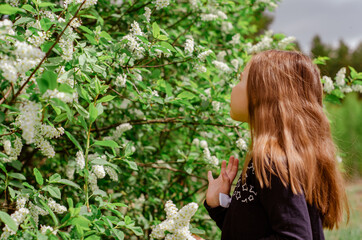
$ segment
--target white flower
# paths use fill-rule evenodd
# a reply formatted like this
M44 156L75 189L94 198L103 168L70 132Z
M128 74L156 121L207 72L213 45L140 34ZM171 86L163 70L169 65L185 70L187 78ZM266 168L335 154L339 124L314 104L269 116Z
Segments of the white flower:
M127 79L127 75L124 73L122 74L117 76L115 83L116 86L121 87L125 87Z
M64 134L64 128L62 127L55 128L55 127L49 125L41 124L40 129L40 134L47 138L49 138L51 139L55 137L56 138L60 137L60 135Z
M88 181L89 180L90 187L93 192L99 189L98 185L97 184L97 177L93 172L91 173L90 173L89 177Z
M328 93L329 94L331 93L334 88L334 86L333 82L331 78L327 76L323 76L324 83L323 85L324 91Z
M283 39L278 43L278 47L281 49L285 49L289 44L297 40L296 39L294 36L290 36L288 37L287 37Z
M200 146L203 150L204 149L208 147L208 145L207 141L203 140L201 140L200 142Z
M215 14L210 14L212 13L206 14L204 13L199 16L201 16L201 20L204 21L212 21L218 18L219 16Z
M220 102L216 101L212 101L213 110L217 112L218 110L219 112L220 106Z
M64 53L60 56L65 60L68 61L72 60L73 56L73 50L74 52L73 43L73 38L67 37L66 37L63 35L59 40L58 44L61 48L63 52Z
M44 225L41 225L41 227L40 231L42 234L46 234L47 230L50 230L51 233L55 235L56 235L58 230L54 230L52 227Z
M156 226L152 226L152 231L150 237L158 239L163 238L167 239L184 240L196 240L191 235L189 228L191 218L197 210L198 206L196 203L190 203L185 206L178 211L178 210L171 200L168 200L165 205L166 218L163 222ZM170 232L165 237L165 231Z
M237 148L238 147L241 151L246 150L247 150L247 145L244 139L240 138L236 141Z
M11 155L11 142L8 140L3 140L4 149L6 154L9 155Z
M128 123L123 123L116 127L115 131L113 133L113 138L115 139L119 139L123 133L124 132L130 130L132 127L132 125Z
M194 138L196 139L193 139L192 144L193 144L197 147L199 147L200 143L200 140L198 138Z
M209 160L209 161L211 164L216 166L219 165L219 160L216 156L212 156Z
M351 87L353 91L357 92L362 93L362 85L357 84L353 84Z
M131 24L131 28L132 27L130 31L135 37L135 35L139 35L143 36L144 34L141 30L138 23L135 21Z
M205 51L201 53L198 55L198 59L202 62L204 62L207 56L211 54L212 53L214 52L212 50L208 50L206 51Z
M34 140L36 145L41 151L43 155L48 157L51 158L55 156L55 152L53 147L50 143L49 141L45 140L42 136L38 135L36 135L35 140Z
M223 20L226 20L228 18L226 14L223 12L219 10L217 10L216 13L217 16Z
M194 67L194 69L196 72L203 73L207 71L207 68L204 66L196 64Z
M198 2L198 0L189 0L189 2L192 6L196 7Z
M348 85L345 85L340 87L341 92L346 93L352 92L353 91L352 87Z
M76 154L76 157L75 162L76 160L77 166L81 169L83 169L85 165L85 161L84 156L82 152L82 151L79 150Z
M169 4L169 0L156 0L151 3L154 3L156 6L156 10L157 10L167 7Z
M35 141L34 137L36 136L35 127L37 125L40 123L40 119L41 117L39 113L40 109L40 107L37 103L29 101L20 107L20 113L16 120L16 125L19 125L22 130L22 136L28 145L29 144L33 143Z
M232 61L231 59L231 64L234 66L234 70L237 71L239 66L239 62L238 59L233 59Z
M147 7L143 8L145 9L145 11L144 15L146 19L147 22L150 22L151 13L151 9Z
M57 213L61 214L67 211L67 208L64 206L57 203L51 198L49 198L48 201L48 205L51 209L53 211Z
M211 157L211 154L209 148L205 147L207 148L204 148L203 152L205 157L207 161L209 161Z
M227 55L226 51L221 51L216 55L218 56L216 56L218 61L224 61L224 57Z
M29 210L26 208L21 208L19 209L10 215L10 216L14 221L17 226L18 226L24 221L26 217L29 213ZM6 239L11 235L13 235L17 233L15 232L8 227L8 225L5 225L4 229L3 227L3 232L0 238L1 239Z
M159 95L157 91L155 90L154 89L151 93L151 95L158 97L159 97Z
M65 173L68 179L73 180L74 178L75 167L73 166L68 165L65 170Z
M109 166L105 167L105 170L111 179L116 182L118 181L118 175L116 171L111 167L107 167Z
M97 178L101 179L104 178L106 173L105 172L103 165L93 165L92 168L93 171L97 177Z
M238 33L236 34L231 38L233 39L229 41L230 44L235 45L239 44L240 42L240 34Z
M345 84L345 80L346 68L344 67L340 69L337 73L335 78L336 82L337 85L340 86L344 86Z
M233 28L233 27L232 23L227 21L223 21L221 25L221 31L227 33L229 33Z
M43 98L57 98L66 103L73 103L73 101L78 101L78 95L77 91L74 91L73 94L63 92L59 92L58 88L53 90L47 89L45 93L43 94Z
M16 201L16 208L18 209L25 208L25 205L28 200L28 198L26 197L18 197Z
M273 41L271 37L267 35L265 35L260 42L259 42L253 46L249 46L249 49L247 49L248 53L257 53L267 49L271 47L271 44Z
M2 71L2 76L9 81L15 85L18 78L18 74L17 70L14 65L14 63L15 62L4 59L1 59L0 62L0 68L3 72Z
M186 40L185 49L185 53L188 54L192 54L192 53L194 50L194 41L192 37L191 37L187 39Z
M228 65L222 62L215 60L212 61L212 62L215 66L217 68L222 71L227 73L231 72L231 70Z

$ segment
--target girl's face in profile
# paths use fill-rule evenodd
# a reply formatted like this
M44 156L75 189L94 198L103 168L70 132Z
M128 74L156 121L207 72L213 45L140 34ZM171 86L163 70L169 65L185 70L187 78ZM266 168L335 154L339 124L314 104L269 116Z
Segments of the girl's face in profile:
M249 122L248 104L247 93L247 82L249 66L249 62L245 67L243 72L240 75L240 79L239 83L234 86L231 93L230 113L230 117L234 120L242 122Z

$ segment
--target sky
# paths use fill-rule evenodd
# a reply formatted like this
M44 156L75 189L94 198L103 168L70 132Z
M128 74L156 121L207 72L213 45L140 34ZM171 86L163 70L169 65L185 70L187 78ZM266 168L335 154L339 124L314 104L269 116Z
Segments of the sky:
M303 51L308 52L311 44L312 39L317 33L321 38L323 43L329 44L334 46L338 46L339 40L343 39L345 43L353 49L355 47L362 41L362 0L282 0L278 5L274 12L268 14L274 16L274 20L269 29L273 30L276 33L283 33L289 36L295 36L300 44Z

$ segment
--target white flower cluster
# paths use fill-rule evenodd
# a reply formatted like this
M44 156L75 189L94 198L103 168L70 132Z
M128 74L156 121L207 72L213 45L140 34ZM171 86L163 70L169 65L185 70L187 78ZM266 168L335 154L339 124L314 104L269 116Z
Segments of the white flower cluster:
M124 132L130 130L132 127L132 125L128 123L123 123L116 127L115 131L113 133L113 139L119 139L123 133Z
M79 150L76 154L76 159L75 159L77 166L81 169L83 169L85 165L85 159L82 151Z
M42 234L46 234L48 229L49 231L50 229L50 232L54 235L56 235L58 230L54 230L52 227L44 225L41 225L41 227L40 231Z
M10 140L4 139L3 141L5 153L10 157L7 158L3 158L2 160L5 162L10 162L17 159L17 158L20 154L23 146L21 138L15 136L15 139L13 141L13 146L12 148Z
M204 62L207 56L211 54L212 53L214 52L212 50L208 50L206 51L205 51L199 54L197 57L201 62Z
M229 33L233 28L233 26L231 22L227 21L223 21L221 24L221 31L225 33Z
M7 56L1 56L0 61L0 69L2 72L3 77L12 83L17 84L18 74L24 75L27 71L37 66L41 60L45 55L39 48L32 46L25 42L21 42L16 40L14 43L15 51L14 49L14 54L16 58L14 61ZM0 21L0 40L8 41L9 37L5 36L5 34L14 35L16 34L12 28L13 24L10 20L4 19L6 20ZM10 42L7 43L10 44Z
M28 209L23 207L19 209L9 216L14 220L14 221L17 226L18 226L24 221L26 217L29 213L29 211ZM12 235L16 234L16 232L12 230L7 226L9 225L5 225L4 229L3 227L3 232L0 237L0 239L5 239L9 238L10 235Z
M189 0L189 2L193 7L197 7L198 1L199 0Z
M346 68L344 67L340 69L337 73L335 78L337 86L341 87L345 85L345 82Z
M89 175L88 181L89 181L90 188L93 192L99 190L99 188L97 184L97 175L96 177L95 173L91 172Z
M218 18L219 18L219 16L215 14L209 13L204 13L200 15L202 21L212 21Z
M33 34L30 30L26 29L25 36L28 37L27 41L31 43L33 46L38 47L43 44L46 40L48 40L51 34L50 32L47 33L43 31L39 31L38 30L37 35Z
M286 49L287 46L293 42L297 41L295 40L297 39L293 36L288 36L290 37L287 37L278 42L278 48L281 49Z
M184 50L186 54L190 54L191 55L193 53L194 49L194 40L190 35L186 40L185 49L186 50Z
M246 151L248 149L247 144L243 138L239 138L236 142L237 147L241 150L239 151L244 151L242 150Z
M122 39L123 41L124 39L128 40L126 44L123 45L123 47L127 46L130 51L135 54L136 59L138 59L143 58L145 49L140 45L141 40L137 37L134 35L144 35L142 31L141 31L137 22L135 22L130 26L132 27L129 34L125 35Z
M163 222L158 225L152 227L152 231L150 237L158 239L164 238L169 240L173 239L182 240L196 240L192 236L189 230L190 221L192 216L194 215L198 208L198 205L195 203L190 203L185 206L178 211L178 210L171 200L168 200L165 205L166 218ZM165 237L165 231L170 232Z
M247 52L250 54L257 53L266 50L270 48L273 41L273 40L270 36L266 35L262 38L262 40L261 41L254 45L253 45L250 43L247 44Z
M205 158L207 161L208 162L213 165L216 166L219 164L219 159L215 156L211 156L210 150L209 150L207 142L205 140L201 140L201 142L198 138L194 138L196 139L193 139L192 144L193 144L197 147L201 147L203 149L203 153Z
M227 54L227 52L225 51L221 51L216 55L218 56L216 56L218 61L224 61L224 59Z
M324 81L323 87L324 91L328 93L329 95L332 91L333 89L334 91L334 86L333 82L331 78L327 76L323 76L322 78Z
M156 5L156 10L158 10L164 8L168 6L170 2L170 0L156 0L152 2L152 3Z
M239 44L240 42L240 37L241 37L239 33L235 34L232 38L233 39L228 42L228 43L234 46L235 45Z
M26 101L20 108L20 113L16 120L15 125L20 127L22 130L22 136L27 144L35 143L36 147L40 149L43 154L48 157L54 157L55 152L50 142L43 138L48 138L50 139L56 137L56 138L65 133L63 127L56 128L42 124L40 121L40 116L39 112L40 108L38 104L30 101ZM19 152L21 141L17 140L17 148Z
M143 36L144 34L140 28L138 23L135 21L131 24L131 28L130 30L131 34L135 35L139 35Z
M101 179L105 177L106 173L104 168L103 165L93 165L92 168L92 170L99 180L100 179Z
M28 101L20 107L20 113L16 120L16 125L19 125L22 130L22 136L28 145L29 144L33 143L35 141L36 131L35 126L40 123L41 116L39 115L40 107L37 103L30 101Z
M72 60L73 56L74 49L73 46L74 39L68 36L62 35L62 36L59 40L58 44L61 48L63 52L64 53L60 56L65 60L68 61Z
M37 227L39 223L39 215L45 216L49 214L47 211L39 207L31 202L29 202L29 206L30 214L34 221Z
M271 0L259 0L255 1L254 5L254 9L262 4L264 4L268 7L272 9L275 9L277 6L277 4Z
M147 7L144 8L145 12L144 15L146 19L147 22L150 22L151 13L151 9Z
M61 214L67 211L67 208L64 206L55 202L55 200L49 197L48 200L48 205L54 213L55 212Z
M111 3L113 5L121 6L123 4L123 0L111 0L110 4Z
M219 111L220 107L220 102L216 101L212 101L213 110L217 112Z
M118 87L125 87L127 79L127 75L124 73L119 75L118 75L115 81L115 85Z
M118 181L118 175L116 171L111 167L107 167L109 166L103 168L105 169L105 170L112 180L116 182Z
M234 71L238 71L239 64L239 60L237 59L233 59L232 58L231 63L234 67Z
M215 66L215 67L223 72L228 73L232 72L232 71L229 66L225 63L220 61L214 60L212 62Z
M207 68L204 66L197 64L195 66L194 64L194 69L196 72L203 73L207 71Z
M49 89L43 94L43 98L57 98L66 103L73 103L73 101L78 102L78 93L79 92L75 91L71 94L69 93L61 92L57 89L51 90Z
M87 0L83 5L81 9L84 9L92 6L97 4L97 0ZM64 8L67 8L69 4L71 4L73 2L77 3L75 4L80 4L85 1L83 0L65 0L64 3Z

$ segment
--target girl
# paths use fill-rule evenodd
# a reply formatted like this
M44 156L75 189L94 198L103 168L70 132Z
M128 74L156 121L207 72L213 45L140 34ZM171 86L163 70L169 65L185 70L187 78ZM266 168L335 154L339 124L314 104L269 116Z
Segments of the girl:
M270 50L255 54L248 63L240 77L241 81L232 89L230 117L237 121L248 122L251 130L251 143L245 161L243 170L231 198L229 194L231 185L237 173L239 160L231 156L227 168L225 159L222 163L220 176L214 180L210 170L208 174L209 184L204 205L211 217L222 231L222 240L285 239L315 240L324 239L323 227L331 229L338 226L343 217L343 210L347 210L347 220L349 216L349 210L342 176L338 169L336 158L336 149L331 136L329 122L324 112L322 103L323 93L319 70L308 57L298 52Z

